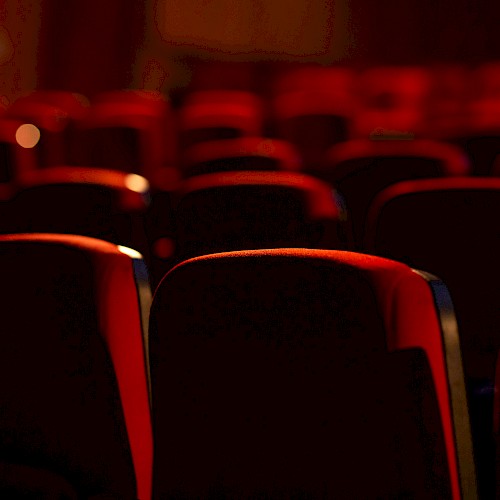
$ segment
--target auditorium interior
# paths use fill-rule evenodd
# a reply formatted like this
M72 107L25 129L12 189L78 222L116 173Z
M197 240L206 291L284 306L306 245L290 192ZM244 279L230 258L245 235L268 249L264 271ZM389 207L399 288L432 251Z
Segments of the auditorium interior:
M0 305L0 498L21 500L306 499L416 499L484 500L500 498L500 264L500 85L500 8L495 0L113 0L6 0L0 3L0 276L4 284Z

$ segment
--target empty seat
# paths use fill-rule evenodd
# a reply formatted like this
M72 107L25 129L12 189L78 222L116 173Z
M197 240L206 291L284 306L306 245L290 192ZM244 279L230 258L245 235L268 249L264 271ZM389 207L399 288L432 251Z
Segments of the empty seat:
M78 133L79 151L74 159L74 164L111 169L143 175L154 184L158 176L162 176L163 170L173 168L177 160L177 148L174 122L168 100L160 92L146 91L123 91L101 93L93 99L87 115L78 122Z
M500 299L500 270L497 264L500 250L500 230L496 215L500 209L500 179L470 177L466 178L421 180L399 183L382 192L373 203L368 220L365 248L369 252L398 260L440 276L448 286L455 306L463 351L465 372L470 398L472 419L480 484L486 495L491 495L494 490L494 445L491 431L494 375L496 355L500 347L500 312L498 306Z
M263 106L259 97L252 92L240 90L200 90L189 93L179 110L179 137L182 149L201 142L242 137L249 137L262 135L263 129Z
M94 498L151 499L152 442L147 375L140 302L146 307L151 296L143 280L144 264L136 252L101 241L77 236L27 234L0 237L0 273L5 291L1 303L2 331L0 338L0 404L2 411L0 422L0 495L4 498Z
M476 498L468 416L453 310L443 283L396 262L348 252L295 249L278 249L227 253L205 256L183 262L167 274L155 292L150 317L150 352L155 442L153 498L415 498Z
M172 254L167 256L178 262L184 259L205 254L232 250L289 247L324 248L346 248L349 243L349 236L346 231L345 215L333 190L327 184L303 174L284 172L229 172L196 176L183 182L174 196L172 211L174 219L170 229L159 221L157 227L153 227L149 236L154 255L158 257L151 266L152 274L157 280L172 266L172 259L161 259L161 252L167 238L173 239Z
M185 150L182 173L184 177L202 174L225 171L287 170L294 171L299 170L301 166L301 159L298 152L290 142L260 137L246 137L240 138L203 142Z
M345 200L348 211L351 217L355 242L361 248L363 230L368 206L378 192L391 184L404 180L432 177L467 175L470 171L468 160L464 153L458 148L448 144L425 140L352 140L332 147L328 152L326 164L316 174L336 187Z
M353 117L351 131L351 138L367 138L374 134L392 137L403 132L412 136L425 136L425 128L426 116L425 111L430 85L430 76L427 70L422 67L385 67L381 66L365 70L359 77L358 84L358 93L356 101L356 107Z
M149 186L145 179L137 175L100 169L77 167L52 167L32 172L23 177L20 188L9 202L3 205L0 229L3 233L16 232L47 232L84 235L97 238L134 248L147 254L147 248L142 228L142 218L148 206Z
M349 121L352 117L353 107L353 90L354 72L348 68L334 67L329 68L321 67L308 67L285 73L277 84L276 94L273 104L274 119L278 137L287 140L296 146L309 169L321 163L327 149L336 143L347 140L349 133Z

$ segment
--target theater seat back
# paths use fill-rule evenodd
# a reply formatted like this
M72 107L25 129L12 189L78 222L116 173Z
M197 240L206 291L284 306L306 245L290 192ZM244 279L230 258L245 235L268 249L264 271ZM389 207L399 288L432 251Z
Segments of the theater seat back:
M7 498L97 498L147 499L150 494L151 438L148 397L139 307L132 259L119 252L114 245L87 238L53 235L0 237L1 275L5 290L1 306L2 328L0 355L0 397L2 412L0 423L0 491ZM120 304L123 321L109 305L112 299ZM57 493L71 496L43 496ZM122 369L126 363L128 376Z
M150 333L155 449L154 498L229 498L460 498L453 427L441 335L430 288L424 279L405 266L380 259L340 252L290 249L226 253L201 257L184 262L167 274L156 291L151 312ZM421 319L404 317L409 298ZM423 338L413 336L416 329Z

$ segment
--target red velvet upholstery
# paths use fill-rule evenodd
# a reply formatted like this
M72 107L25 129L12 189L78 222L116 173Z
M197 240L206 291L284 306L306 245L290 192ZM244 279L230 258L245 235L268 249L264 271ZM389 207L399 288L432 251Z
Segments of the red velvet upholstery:
M154 184L161 175L166 168L172 168L177 159L176 131L169 103L159 92L137 91L116 91L101 94L95 97L86 116L78 122L79 132L80 151L76 160L80 165L109 168L145 176Z
M447 176L465 176L471 171L466 155L458 148L448 144L426 140L352 140L332 147L328 152L326 165L316 174L333 184L344 198L351 217L356 245L360 246L368 206L378 192L390 185L403 180Z
M494 494L494 445L491 431L494 373L496 356L500 346L498 331L500 316L497 304L500 300L499 288L500 274L496 263L500 249L499 229L495 215L500 209L500 179L471 177L467 178L432 179L404 182L393 185L381 193L374 201L369 214L365 247L366 251L401 261L440 276L448 286L455 305L463 350L465 372L471 403L471 413L475 442L475 451L481 487L486 496Z
M449 340L429 281L402 264L370 256L337 251L278 249L213 254L185 261L168 273L155 292L150 319L150 352L154 405L153 418L155 436L154 497L217 497L330 498L463 498L474 495L474 468L471 458L468 421L456 419L457 412L466 415L465 392L459 364L450 385L447 363L460 358L457 339Z
M345 216L330 186L314 178L302 174L287 172L226 172L195 176L184 181L175 194L173 208L175 228L169 235L168 228L161 220L150 236L152 243L167 236L175 241L174 260L178 261L195 256L223 251L248 249L290 247L325 248L346 248L349 238L346 232ZM164 260L158 252L151 268L156 281L172 266L172 260Z
M100 498L151 499L152 442L147 375L135 269L138 264L113 244L84 237L42 234L0 236L2 277L9 291L2 299L3 334L1 338L1 382L2 417L0 424L2 445L0 475L1 487L11 487L16 476L24 488L62 488L68 482L81 498ZM14 471L6 485L1 479L2 472Z
M262 135L263 131L263 107L259 97L251 92L232 90L205 90L192 92L188 95L179 111L179 124L181 148L185 148L201 142L240 137L252 137Z
M295 171L301 168L301 158L292 144L281 140L258 137L245 137L240 138L202 142L184 151L183 174L187 178L194 175L207 174L215 172L243 170L247 171L266 170L284 170Z

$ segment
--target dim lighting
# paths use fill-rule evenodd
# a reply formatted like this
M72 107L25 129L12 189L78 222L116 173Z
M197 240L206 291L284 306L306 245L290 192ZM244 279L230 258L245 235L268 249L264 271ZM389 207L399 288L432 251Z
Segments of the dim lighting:
M155 256L161 259L167 259L173 256L174 252L174 243L172 239L166 237L162 237L155 242L153 246L153 252Z
M118 245L117 247L120 252L132 258L133 259L141 259L144 257L139 252L133 249L124 246Z
M22 124L17 130L15 136L17 142L21 147L26 148L32 148L37 145L40 139L40 131L35 125L31 124Z
M135 174L128 174L125 179L125 186L129 189L135 192L140 193L146 193L149 189L149 182L143 177L139 175Z

